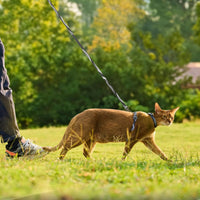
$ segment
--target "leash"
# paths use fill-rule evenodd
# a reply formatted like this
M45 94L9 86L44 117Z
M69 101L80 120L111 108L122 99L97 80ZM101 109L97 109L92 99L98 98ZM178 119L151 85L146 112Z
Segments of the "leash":
M102 78L106 83L109 88L110 88L113 93L118 99L123 106L125 110L129 111L131 112L128 107L125 103L120 97L116 91L114 89L107 79L99 68L96 64L92 59L85 49L81 44L74 34L70 28L65 22L62 17L51 2L50 0L48 0L48 1L50 5L57 15L58 17L64 25L70 34L77 43L89 60L93 65L96 69Z

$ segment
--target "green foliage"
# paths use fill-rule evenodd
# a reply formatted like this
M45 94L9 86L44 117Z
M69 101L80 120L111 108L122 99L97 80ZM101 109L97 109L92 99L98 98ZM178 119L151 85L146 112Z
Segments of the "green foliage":
M163 1L150 0L148 12L151 13L145 17L143 21L144 24L143 29L145 31L149 31L151 32L153 37L157 37L160 34L164 35L168 34L172 32L178 31L185 40L184 42L185 46L191 53L191 61L199 61L200 48L195 44L197 43L192 40L193 34L192 28L194 25L196 20L195 13L195 8L197 3L198 5L198 0L186 0L178 1L180 0L166 1L161 0Z
M196 98L196 94L192 96L189 91L180 89L183 82L175 80L184 70L184 65L190 61L190 55L198 54L199 47L197 41L194 48L188 48L187 42L191 44L190 37L194 31L193 40L198 41L199 34L198 11L198 3L195 7L195 1L189 1L189 8L186 1L150 1L149 5L146 1L136 1L126 0L126 3L119 1L103 1L99 0L86 2L75 0L69 1L77 3L79 8L82 12L81 18L76 16L68 7L64 0L53 2L82 44L87 47L92 58L101 69L111 84L123 100L127 101L128 105L132 110L153 111L154 103L158 102L163 109L170 109L181 104L185 107L192 98ZM122 109L117 99L106 85L92 65L66 31L65 27L60 23L46 0L39 1L33 0L0 0L0 36L6 47L6 66L11 82L19 125L23 128L37 126L60 125L68 123L73 116L85 109L93 107ZM180 122L184 117L200 115L191 107L188 112L183 108L181 113ZM194 6L196 9L196 16L193 11ZM195 108L199 108L198 102Z
M81 12L82 17L82 21L85 25L87 29L88 27L93 21L95 14L96 16L96 11L101 1L102 0L89 0L85 1L79 0L69 0L69 2L76 3Z
M130 110L138 111L149 112L149 108L145 106L139 105L139 102L136 100L130 100L127 102L127 106L128 106ZM120 104L119 103L119 108L122 109L123 109L122 105Z
M190 37L192 33L191 27L192 27L195 21L194 20L194 13L193 8L194 10L195 5L198 0L186 0L178 1L180 0L168 1L162 1L150 0L149 7L148 12L149 10L150 15L146 16L145 21L146 30L150 30L153 34L153 36L156 36L160 34L167 34L172 31L176 30L180 30L180 31L184 36L185 37Z
M76 148L68 152L63 162L58 160L59 151L48 154L46 157L35 159L17 159L7 160L4 155L5 150L2 144L0 147L0 175L1 179L0 184L0 195L2 199L63 199L69 197L73 199L113 199L118 200L149 199L161 200L163 196L167 199L176 199L191 200L200 198L200 179L199 175L200 171L200 156L198 152L200 152L199 127L199 122L189 122L191 123L175 124L169 127L160 127L156 128L156 141L160 148L174 161L170 162L164 161L154 154L141 143L136 144L125 161L121 160L122 153L124 148L124 143L117 143L97 144L92 155L92 159L85 159L82 154L82 146ZM24 137L33 139L38 144L44 146L57 144L63 136L66 127L54 128L54 127L49 128L21 130L21 133Z
M169 108L170 106L175 104L174 97L178 97L182 96L185 92L179 90L181 83L176 81L176 77L180 75L184 68L184 64L189 61L188 55L183 43L183 39L179 33L175 32L168 35L164 37L160 35L155 39L151 37L151 33L145 33L140 30L137 30L134 25L132 28L131 27L133 40L135 42L135 46L130 54L132 66L129 67L127 75L127 79L134 80L132 87L133 97L137 99L141 104L147 106L151 108L157 100L161 105ZM127 89L127 91L131 91L131 88ZM127 84L130 88L131 84Z
M199 111L200 105L200 100L199 102L200 96L200 91L196 90L196 91L191 90L189 94L181 101L180 106L180 110L181 111L177 112L177 121L182 122L184 118L185 119L192 120L190 119L198 118L200 115L200 109Z
M200 45L200 2L197 2L195 9L196 17L196 22L194 26L193 25L194 34L194 38L195 42L199 43L197 44Z
M1 37L6 47L6 64L13 88L16 106L16 110L20 125L24 127L31 125L37 125L64 124L82 107L86 104L78 101L72 106L72 101L81 99L80 87L84 87L82 81L86 82L85 80L87 72L86 62L81 52L70 39L66 32L64 26L58 24L55 14L49 5L47 1L2 1L2 14L0 19L2 28L0 32ZM73 25L71 29L76 29L77 23L71 17L69 10L65 15ZM69 111L70 113L69 117L65 117ZM16 29L9 32L12 27Z

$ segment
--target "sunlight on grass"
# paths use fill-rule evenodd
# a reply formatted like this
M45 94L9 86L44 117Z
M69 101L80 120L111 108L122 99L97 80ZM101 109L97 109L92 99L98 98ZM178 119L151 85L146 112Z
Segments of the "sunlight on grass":
M159 146L174 162L167 162L163 161L156 155L151 152L141 143L135 145L128 157L126 161L121 161L122 154L124 147L124 143L117 143L97 144L92 155L92 159L86 159L82 154L82 145L68 152L63 162L58 159L60 151L51 153L45 157L33 160L23 159L16 159L6 160L4 156L4 145L0 145L0 160L1 164L0 177L0 195L2 199L9 198L30 197L33 199L47 199L51 198L58 199L62 197L71 197L74 199L196 199L200 198L200 158L200 137L199 133L200 123L194 122L180 124L175 124L170 127L158 127L156 130L156 141ZM64 133L66 127L52 127L48 128L22 130L21 133L25 138L29 138L41 146L49 146L58 144Z

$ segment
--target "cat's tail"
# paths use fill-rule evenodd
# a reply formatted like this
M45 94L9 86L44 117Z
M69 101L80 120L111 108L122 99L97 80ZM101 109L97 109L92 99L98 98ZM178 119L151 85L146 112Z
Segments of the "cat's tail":
M63 145L63 139L62 139L59 144L53 147L42 147L44 151L49 152L56 151L60 149Z

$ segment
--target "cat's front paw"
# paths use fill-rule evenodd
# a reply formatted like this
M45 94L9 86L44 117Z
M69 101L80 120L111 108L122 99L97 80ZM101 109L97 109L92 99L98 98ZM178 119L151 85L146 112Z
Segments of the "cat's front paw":
M120 159L123 161L127 160L126 159L126 156L124 156Z
M173 160L169 159L165 160L170 163L173 163Z

